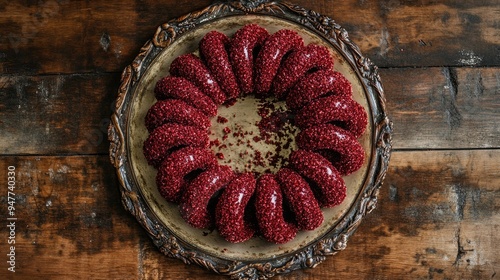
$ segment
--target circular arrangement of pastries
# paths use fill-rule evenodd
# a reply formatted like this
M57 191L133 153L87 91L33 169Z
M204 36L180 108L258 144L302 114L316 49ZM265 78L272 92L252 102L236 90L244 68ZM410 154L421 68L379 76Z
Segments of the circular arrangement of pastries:
M351 83L341 73L334 71L334 61L327 47L314 44L305 45L300 35L293 30L283 29L272 34L257 24L249 24L237 30L231 37L217 31L208 32L199 43L199 56L191 53L179 56L172 61L168 75L157 82L154 91L157 101L148 111L145 120L149 135L144 143L143 152L149 164L157 169L156 182L159 192L167 201L179 204L180 214L189 225L198 228L216 228L220 235L229 242L243 242L257 235L272 243L284 243L293 239L299 230L313 230L323 223L322 207L333 207L340 204L346 196L346 186L342 177L358 170L364 163L365 153L358 139L364 132L367 125L367 115L363 107L352 99ZM285 102L292 122L300 131L296 137L297 149L291 152L286 164L274 173L236 172L230 167L219 163L218 158L210 148L209 135L212 118L216 118L220 105L231 106L239 97L253 95L258 98L274 97Z

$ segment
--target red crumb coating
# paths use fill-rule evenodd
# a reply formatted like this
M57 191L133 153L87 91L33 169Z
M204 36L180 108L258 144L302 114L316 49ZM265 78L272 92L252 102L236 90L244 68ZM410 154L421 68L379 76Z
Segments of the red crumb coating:
M320 226L323 221L323 215L319 205L310 187L304 179L300 175L288 168L281 168L277 175L276 174L279 183L284 194L290 204L291 208L294 213L299 228L305 230L312 230Z
M327 95L334 95L350 97L352 96L352 87L350 82L339 72L329 69L323 69L305 75L292 87L286 99L287 107L292 110L296 110L301 108L317 98Z
M331 124L321 124L301 131L297 136L296 140L299 148L302 149L314 151L331 150L339 154L339 159L331 163L342 175L347 175L353 173L361 167L364 161L365 154L363 149L359 142L347 131L341 128Z
M291 240L296 236L298 229L294 224L285 221L283 215L283 199L280 186L277 182L275 176L271 174L263 174L258 180L255 195L255 201L256 215L259 228L262 235L267 241L279 244L285 243Z
M172 148L183 146L208 147L209 139L207 131L199 128L172 123L167 123L157 128L150 133L143 146L143 152L149 164L158 167L163 160L168 156L169 152Z
M290 52L297 49L303 48L304 44L302 37L295 31L286 29L282 29L271 35L265 42L256 59L255 66L255 91L256 95L265 96L270 91L272 82L281 64L283 57Z
M349 131L355 138L360 137L365 131L367 124L367 116L366 112L362 106L351 98L342 96L330 96L326 97L318 98L300 110L295 117L295 124L301 128L304 128L321 124L330 123L334 123Z
M158 100L148 111L145 118L145 124L149 132L151 132L156 128L166 123L175 123L197 127L203 129L207 129L210 127L211 123L209 118L199 110L189 105L182 100L172 99L165 100Z
M224 34L217 31L211 31L203 37L199 44L199 49L202 57L211 73L214 77L223 91L226 93L226 99L232 99L238 97L240 90L238 85L229 60L229 56L227 50L230 44L230 39Z
M242 242L248 240L255 234L255 230L251 223L250 223L244 219L246 207L255 190L256 181L252 173L243 173L236 178L227 185L218 201L216 208L216 225L220 235L228 241L234 243Z
M172 153L161 165L158 170L156 178L156 184L161 195L168 201L178 203L183 192L189 182L185 177L190 173L197 170L204 170L213 166L217 165L217 161L214 155L207 149L192 147L185 147Z
M170 65L170 74L174 76L183 77L190 81L204 93L212 99L215 104L222 104L226 98L224 93L221 89L218 84L200 58L193 54L189 53L175 58Z
M328 160L317 153L303 150L298 150L291 153L289 160L290 164L294 170L304 177L315 183L319 188L320 194L319 192L318 198L322 207L332 207L341 203L346 198L346 187L343 179L337 170Z
M310 44L304 48L299 49L293 52L288 56L280 67L272 83L272 91L277 98L282 98L291 87L303 76L310 70L329 69L333 69L334 62L329 51L326 47L313 44Z
M264 41L268 38L269 34L267 30L255 24L248 24L236 31L232 38L229 54L230 59L233 69L241 90L244 96L254 91L254 85L253 81L254 77L254 52L260 48Z
M213 195L230 182L234 178L234 174L231 168L227 166L217 165L199 174L188 186L182 197L180 205L180 212L185 221L195 228L211 228L215 222L215 218L209 213L208 204Z
M154 90L155 96L157 100L174 99L179 99L200 110L208 116L215 116L217 113L217 105L197 87L192 83L186 79L181 77L167 76L157 82Z

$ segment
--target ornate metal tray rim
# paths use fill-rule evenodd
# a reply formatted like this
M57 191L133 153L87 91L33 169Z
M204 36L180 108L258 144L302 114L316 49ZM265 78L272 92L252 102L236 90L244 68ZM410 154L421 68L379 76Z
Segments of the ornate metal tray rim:
M217 3L200 10L170 21L159 26L152 40L146 42L133 62L124 69L108 133L110 144L110 160L117 170L123 205L138 221L146 230L159 250L167 256L179 259L188 264L195 264L220 274L242 279L264 279L280 274L307 267L312 268L325 260L327 255L333 255L346 248L349 237L355 232L363 217L376 207L377 197L388 167L392 145L392 123L386 113L384 92L377 68L368 58L363 57L359 49L349 38L346 30L341 27L333 20L316 12L286 2L264 1L241 1ZM154 213L148 208L131 176L131 170L127 155L128 149L126 139L128 116L128 102L132 97L135 87L143 72L160 51L168 46L181 35L200 25L219 18L249 14L277 17L301 24L328 40L345 58L359 77L365 89L372 115L374 144L367 179L351 208L336 226L326 235L318 241L303 248L303 250L261 262L242 261L225 259L200 252L162 227Z

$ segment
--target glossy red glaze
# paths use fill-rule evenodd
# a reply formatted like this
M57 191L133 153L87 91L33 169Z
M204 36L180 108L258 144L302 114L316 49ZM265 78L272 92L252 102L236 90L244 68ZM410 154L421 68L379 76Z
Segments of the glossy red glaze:
M197 170L204 170L213 166L217 165L217 161L214 155L207 149L192 147L186 147L172 153L169 157L165 159L159 168L156 178L156 182L159 192L167 201L178 203L184 190L189 182L189 179L185 177L190 173Z
M252 224L245 220L245 209L251 197L253 196L256 184L256 181L252 173L243 173L230 182L224 190L216 206L216 225L220 235L228 241L234 243L243 242L253 237L255 233L255 229Z
M199 228L210 228L214 226L215 222L213 214L209 212L208 205L210 200L216 192L225 187L235 176L231 168L227 166L216 165L205 171L195 178L188 186L182 197L180 205L180 212L185 221L194 227Z
M155 86L154 92L157 100L174 99L179 99L200 110L208 116L215 116L217 113L217 105L196 86L193 83L182 77L166 76L158 81Z
M193 54L189 53L190 54L185 54L178 57L173 60L170 66L170 74L173 76L184 77L195 85L205 94L210 97L215 104L221 104L225 101L226 97L217 82L201 59Z
M363 165L365 154L361 145L354 136L347 131L339 127L329 124L322 124L302 130L297 136L297 143L300 149L315 151L334 151L339 157L331 161L333 166L343 175L348 175L359 169Z
M304 44L302 37L295 31L286 29L282 29L271 35L265 42L257 57L255 65L255 94L259 96L266 96L270 91L272 83L285 55L294 50L302 48Z
M156 167L160 165L163 160L169 155L171 149L184 146L204 147L208 147L209 139L206 130L190 126L188 126L172 123L167 123L157 128L150 133L143 146L143 152L149 164Z
M233 72L232 66L229 60L228 49L230 45L230 39L224 34L217 31L211 31L203 37L199 44L200 53L202 58L210 72L216 80L221 88L226 94L226 99L232 99L238 97L240 90L235 76Z
M193 126L203 129L208 129L211 124L210 119L200 110L193 107L181 100L175 99L169 99L165 100L158 100L148 111L145 118L145 124L149 132L151 132L156 128L167 123L175 123L184 125Z

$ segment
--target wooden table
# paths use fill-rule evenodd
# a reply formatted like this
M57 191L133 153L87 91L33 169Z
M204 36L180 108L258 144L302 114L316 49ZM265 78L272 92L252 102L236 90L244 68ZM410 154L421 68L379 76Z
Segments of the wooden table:
M40 1L4 1L0 6L0 199L0 278L5 279L208 279L227 279L164 256L154 246L145 232L121 204L117 177L108 157L107 129L122 70L137 55L140 48L163 22L207 6L212 1L67 1L44 0ZM295 3L333 18L348 31L351 39L379 66L386 93L388 111L394 123L393 152L389 170L375 211L366 217L345 250L316 267L275 278L283 279L500 279L500 24L500 4L498 0L472 1L459 0L421 1L300 1ZM15 215L8 215L10 175L14 175ZM15 273L8 271L11 247L15 246Z

